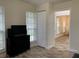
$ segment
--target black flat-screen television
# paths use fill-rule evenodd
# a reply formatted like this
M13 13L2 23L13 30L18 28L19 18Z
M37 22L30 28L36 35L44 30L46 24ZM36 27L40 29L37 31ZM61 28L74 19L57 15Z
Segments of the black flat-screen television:
M11 26L13 34L27 34L27 32L26 25L13 25Z

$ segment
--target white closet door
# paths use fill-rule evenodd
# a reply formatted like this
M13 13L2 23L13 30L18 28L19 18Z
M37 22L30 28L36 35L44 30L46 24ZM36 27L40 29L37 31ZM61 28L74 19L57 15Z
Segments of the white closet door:
M38 22L37 20L38 24L38 40L37 41L39 46L46 47L47 42L46 39L46 12L39 12L38 15Z

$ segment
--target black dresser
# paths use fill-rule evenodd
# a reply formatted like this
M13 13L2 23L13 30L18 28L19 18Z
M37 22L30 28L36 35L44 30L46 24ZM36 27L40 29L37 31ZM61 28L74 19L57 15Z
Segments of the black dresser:
M12 25L10 29L7 30L8 36L6 42L6 51L8 56L10 57L14 57L30 49L30 35L27 35L27 32L26 25Z

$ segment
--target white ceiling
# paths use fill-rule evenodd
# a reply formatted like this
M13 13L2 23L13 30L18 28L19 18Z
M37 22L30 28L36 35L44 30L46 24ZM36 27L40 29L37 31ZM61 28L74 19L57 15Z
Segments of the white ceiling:
M47 2L58 3L59 2L70 1L68 0L23 0L26 1L26 2L34 5L38 5L37 6Z

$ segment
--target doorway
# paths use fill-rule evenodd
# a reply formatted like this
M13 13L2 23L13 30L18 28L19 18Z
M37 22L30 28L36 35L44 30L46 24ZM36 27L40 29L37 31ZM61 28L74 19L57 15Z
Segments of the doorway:
M67 10L63 11L59 11L55 13L55 30L56 28L55 33L55 47L59 49L66 50L70 49L69 48L69 37L70 23L70 10Z

